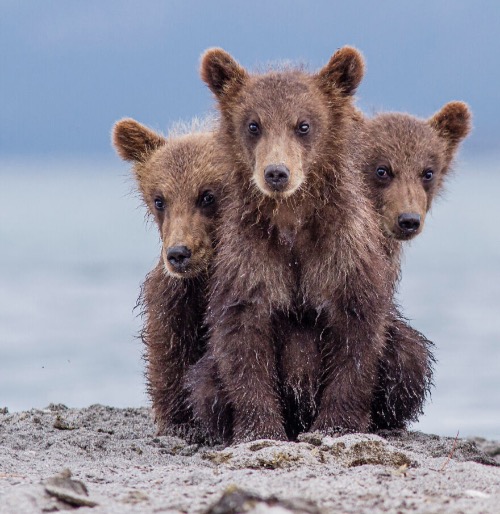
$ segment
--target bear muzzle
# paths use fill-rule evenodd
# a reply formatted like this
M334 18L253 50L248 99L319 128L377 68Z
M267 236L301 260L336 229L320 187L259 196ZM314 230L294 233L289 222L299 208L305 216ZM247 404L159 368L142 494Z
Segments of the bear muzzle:
M192 253L188 247L184 246L172 246L174 247L169 247L166 253L166 256L168 263L175 272L182 272L186 271L190 261Z
M264 170L264 178L267 185L273 192L280 192L284 191L287 187L289 182L290 176L290 171L285 165L281 164L277 165L276 164L272 164L267 166Z
M401 239L408 239L414 236L419 232L422 222L420 214L412 212L404 212L398 216L398 231Z

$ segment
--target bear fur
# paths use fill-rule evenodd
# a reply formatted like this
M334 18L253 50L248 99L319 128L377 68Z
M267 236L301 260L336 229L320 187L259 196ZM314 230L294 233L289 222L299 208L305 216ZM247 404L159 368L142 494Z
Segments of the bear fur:
M311 429L325 431L367 431L371 423L371 402L376 380L378 362L383 352L392 288L387 286L390 274L376 212L367 197L360 174L355 172L350 158L349 145L357 116L352 97L363 75L363 60L355 49L344 47L334 54L327 65L314 75L294 68L251 75L223 50L211 49L202 58L201 75L217 98L221 117L218 137L224 146L223 155L232 170L227 179L227 192L223 200L207 319L210 333L208 352L201 362L214 362L219 375L212 378L212 384L219 382L222 388L217 397L222 407L215 416L229 414L232 421L232 438L235 442L260 438L287 439L280 394L279 349L281 328L312 325L318 331L319 359L315 364L318 370L320 403ZM195 412L210 428L213 424L215 404L207 404L207 383L202 381L203 373L191 373L192 402Z
M289 440L295 440L299 434L309 429L317 411L321 369L320 343L321 339L321 331L314 320L307 321L303 319L299 321L293 316L287 315L275 320L273 327L273 342L277 356L276 369L277 388L284 421L285 432ZM233 410L218 374L218 366L212 354L209 350L187 373L186 385L190 392L190 399L197 417L203 421L208 435L207 439L212 443L228 444L233 440Z
M422 120L410 115L399 113L383 113L370 120L359 117L358 130L364 135L357 138L353 153L357 156L357 166L362 172L370 195L380 216L380 225L386 238L384 244L392 273L392 286L396 288L400 275L402 242L413 238L421 232L426 214L429 210L433 200L441 191L460 143L469 134L471 116L467 105L461 102L450 102L428 120ZM387 326L386 343L383 355L379 362L378 381L372 404L372 419L371 430L407 428L408 423L417 421L431 388L434 360L432 342L408 324L397 305L393 304ZM310 414L314 415L315 369L307 369L307 364L314 361L314 334L304 330L300 338L290 337L289 344L283 346L283 354L285 383L289 391L285 396L291 404L288 409L289 431L296 432L306 429ZM301 355L300 378L296 374L292 362L301 348L308 349Z
M142 287L140 299L144 323L141 335L145 346L144 358L147 364L146 377L148 390L159 435L169 434L191 439L202 438L187 401L187 394L184 388L184 378L187 368L201 358L206 344L206 332L203 323L206 306L206 286L215 245L215 227L222 186L223 173L218 158L219 154L216 137L210 132L196 132L165 138L130 118L116 122L113 132L113 143L119 155L124 159L133 163L133 172L142 198L158 227L162 243L161 257L157 266L148 274Z
M422 231L426 214L431 207L434 198L441 193L460 143L471 130L471 115L468 106L462 102L450 102L426 121L404 113L384 113L365 121L364 143L360 157L360 168L380 217L381 228L386 236L385 245L387 254L393 270L395 287L399 278L402 247L402 242L412 239ZM408 422L417 420L431 385L434 360L432 353L432 343L408 325L395 307L388 329L385 353L379 364L379 379L372 406L372 424L374 429L405 428Z

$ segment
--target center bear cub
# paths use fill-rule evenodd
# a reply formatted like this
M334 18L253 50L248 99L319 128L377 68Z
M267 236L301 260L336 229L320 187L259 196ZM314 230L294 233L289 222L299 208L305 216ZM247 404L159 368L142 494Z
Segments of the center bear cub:
M212 132L195 132L181 136L164 138L133 120L125 119L116 124L113 131L113 140L116 150L123 159L134 163L133 171L142 197L160 232L162 247L160 262L148 275L143 285L140 300L145 321L141 336L145 345L146 376L148 389L159 434L170 434L192 439L204 438L204 434L199 432L186 398L184 385L186 369L200 358L205 349L206 331L203 327L203 318L206 307L206 284L215 246L215 227L218 204L222 183L222 169L218 162L217 140Z
M386 320L390 303L390 292L387 287L388 270L376 214L364 191L361 176L353 171L349 153L350 134L356 115L352 97L363 75L363 60L355 49L345 47L334 54L327 65L314 75L294 68L251 75L222 49L209 50L202 59L202 77L216 96L221 114L219 137L224 147L222 154L231 170L221 209L217 251L207 318L210 334L208 355L216 364L222 389L233 415L233 441L241 441L262 438L287 439L280 402L277 365L280 342L276 336L283 323L309 320L320 333L320 406L312 429L366 431L370 425L370 409L379 357L383 351ZM203 395L194 393L194 402Z

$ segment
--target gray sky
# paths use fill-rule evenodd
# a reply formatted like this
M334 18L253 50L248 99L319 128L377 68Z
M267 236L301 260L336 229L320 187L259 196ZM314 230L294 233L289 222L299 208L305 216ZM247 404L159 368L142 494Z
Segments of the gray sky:
M427 117L449 100L463 100L469 103L474 113L474 132L464 146L467 154L488 155L500 149L500 2L493 0L474 2L462 0L401 2L396 0L334 2L330 0L312 1L172 0L168 1L84 0L0 0L0 157L112 156L108 135L114 121L127 115L158 129L165 130L176 121L204 115L213 104L209 91L198 77L199 56L207 47L220 46L231 52L243 65L251 68L263 63L284 59L308 63L312 70L322 66L336 49L346 44L354 45L363 52L367 63L367 72L359 92L359 106L368 113L381 110L400 110Z

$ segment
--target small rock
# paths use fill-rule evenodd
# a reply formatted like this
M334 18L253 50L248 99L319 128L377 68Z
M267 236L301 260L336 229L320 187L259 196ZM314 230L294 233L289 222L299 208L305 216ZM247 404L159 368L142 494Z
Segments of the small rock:
M223 495L218 502L211 506L204 514L229 514L252 513L280 513L284 514L288 513L299 514L319 514L321 512L315 504L309 501L301 499L281 500L274 496L266 498L260 496L254 493L236 488L229 488Z
M93 507L99 504L91 500L88 497L88 490L84 483L78 480L73 480L71 477L71 471L68 469L64 469L62 473L46 480L44 484L45 491L51 496L65 503L75 507L82 507L80 506Z

